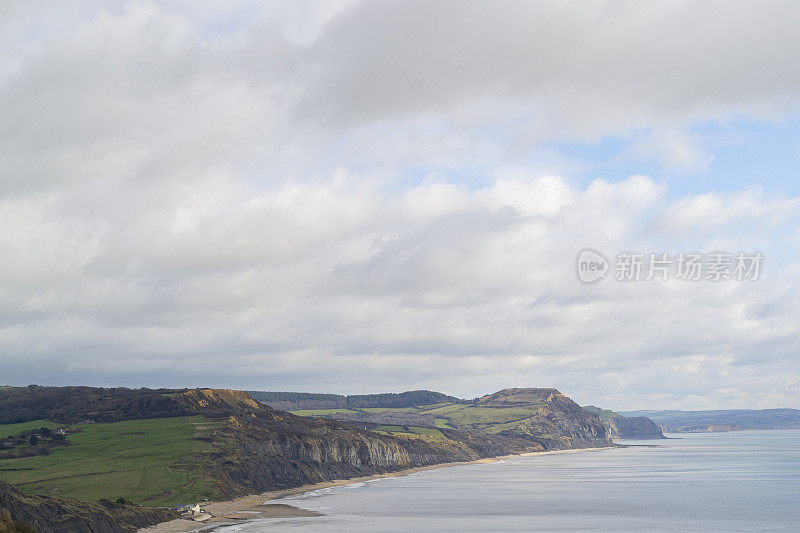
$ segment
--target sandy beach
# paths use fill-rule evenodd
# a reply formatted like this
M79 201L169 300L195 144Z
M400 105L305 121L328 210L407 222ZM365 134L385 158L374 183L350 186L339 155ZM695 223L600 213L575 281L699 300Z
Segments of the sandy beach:
M326 488L356 483L370 480L407 475L423 471L471 464L490 463L512 458L553 454L576 453L612 449L607 447L534 452L501 456L470 461L445 463L408 469L387 473L306 485L293 488L250 495L231 500L201 504L202 509L214 516L209 521L197 522L185 519L177 519L139 530L140 532L157 533L209 532L221 526L258 518L280 518L321 516L319 513L284 504L269 503L273 500L283 497Z

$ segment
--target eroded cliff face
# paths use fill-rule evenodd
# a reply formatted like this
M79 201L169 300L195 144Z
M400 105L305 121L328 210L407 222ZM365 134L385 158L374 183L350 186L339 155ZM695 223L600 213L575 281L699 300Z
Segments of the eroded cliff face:
M408 438L380 434L332 420L304 418L254 403L234 391L205 389L189 391L179 397L179 401L203 412L217 412L227 409L229 413L212 436L215 442L224 443L207 461L219 481L218 489L222 497L234 497L244 494L292 487L324 481L377 474L417 467L532 451L611 446L608 430L600 418L587 412L555 389L519 389L502 391L494 398L486 397L483 405L508 405L517 402L535 402L534 415L522 421L514 429L499 434L471 431L443 429L444 437Z
M182 393L176 397L177 401L191 410L198 411L245 411L257 412L264 411L271 411L272 409L265 405L259 403L244 391L224 389L193 389Z
M583 408L601 417L611 433L612 438L631 439L661 439L666 438L657 424L650 419L644 416L636 417L628 417L607 409L603 409L596 406L590 405Z
M41 533L117 533L135 531L140 528L147 527L169 519L177 518L177 514L166 510L119 504L106 500L88 502L64 498L54 498L27 494L0 480L0 509L5 509L13 520L28 523Z
M495 436L476 436L456 431L446 431L447 438L400 438L357 429L335 421L321 419L311 420L278 411L252 411L229 416L216 432L215 439L225 443L226 453L219 454L212 461L215 476L219 479L219 492L225 497L233 497L249 493L286 488L324 481L384 473L421 466L476 459L537 449L535 445Z
M532 441L545 450L554 450L613 446L608 429L600 417L585 410L565 395L554 389L511 389L528 399L535 394L542 398L543 404L534 415L523 420L516 426L499 434L507 436ZM503 401L508 403L513 401L513 395L505 394Z
M627 417L620 415L615 415L610 418L608 422L613 437L627 439L662 439L666 438L659 427L653 421L646 417Z

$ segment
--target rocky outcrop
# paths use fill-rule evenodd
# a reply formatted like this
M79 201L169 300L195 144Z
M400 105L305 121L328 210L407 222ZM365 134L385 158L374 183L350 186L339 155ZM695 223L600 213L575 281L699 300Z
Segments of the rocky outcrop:
M176 396L176 401L185 406L191 411L201 411L207 414L235 412L252 412L271 411L271 408L256 401L247 393L243 391L224 389L192 389Z
M624 439L662 439L666 438L659 427L653 421L646 417L627 417L617 414L611 417L608 423L611 430L612 437Z
M141 507L129 504L120 504L105 500L94 502L88 502L63 498L56 498L32 495L24 493L4 482L0 481L0 510L4 510L18 531L25 531L23 524L28 524L41 533L118 533L132 531L174 518L178 515L166 510Z
M594 447L607 447L613 445L610 438L610 432L600 417L585 410L569 398L555 389L507 389L479 400L479 404L505 406L522 405L541 401L542 405L532 416L522 420L515 426L500 433L500 435L531 441L539 445L543 450L553 450Z
M634 417L627 417L618 413L592 405L584 406L584 409L600 416L610 431L612 438L629 439L662 439L666 438L663 434L661 428L650 419L644 416Z

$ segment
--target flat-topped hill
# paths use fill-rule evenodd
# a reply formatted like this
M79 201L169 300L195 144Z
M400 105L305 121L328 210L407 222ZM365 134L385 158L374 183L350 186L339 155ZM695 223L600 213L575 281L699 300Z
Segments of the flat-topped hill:
M495 407L529 406L538 408L544 405L552 395L562 395L557 389L551 388L507 388L492 394L486 395L476 400L475 404L480 406Z
M457 398L437 392L425 390L417 390L398 393L386 393L359 395L346 395L288 392L256 391L247 391L251 396L260 402L277 409L290 411L316 409L354 409L380 407L387 407L400 408L440 403L444 402L455 403L466 403L470 401Z

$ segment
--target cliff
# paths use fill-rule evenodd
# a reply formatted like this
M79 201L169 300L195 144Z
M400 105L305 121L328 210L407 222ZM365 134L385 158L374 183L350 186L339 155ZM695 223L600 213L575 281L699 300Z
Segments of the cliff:
M555 389L506 389L479 399L476 404L483 406L501 406L505 407L532 404L540 406L533 414L519 421L512 427L497 434L533 442L548 450L612 446L609 431L600 417L585 410L569 398Z
M112 533L132 531L175 518L177 514L164 510L147 508L128 504L119 504L106 500L88 502L63 498L54 498L23 493L7 483L0 481L0 509L5 511L6 517L0 520L0 526L4 520L10 531L26 531L26 523L41 533Z
M228 452L224 454L211 453L207 465L219 481L218 488L221 497L234 497L249 493L286 488L323 481L376 474L441 463L473 460L486 457L539 449L535 444L493 435L474 435L454 430L445 430L443 438L401 438L356 428L333 420L303 418L256 403L251 404L228 391L206 389L189 391L175 398L181 403L202 410L227 408L229 414L212 435L214 440L223 443Z
M633 417L628 417L609 410L590 405L583 408L600 416L609 429L612 438L629 439L662 439L666 438L658 425L648 418L643 416Z
M609 424L611 429L612 437L627 439L662 439L666 438L659 427L653 421L646 417L627 417L620 415L616 415L610 419Z

